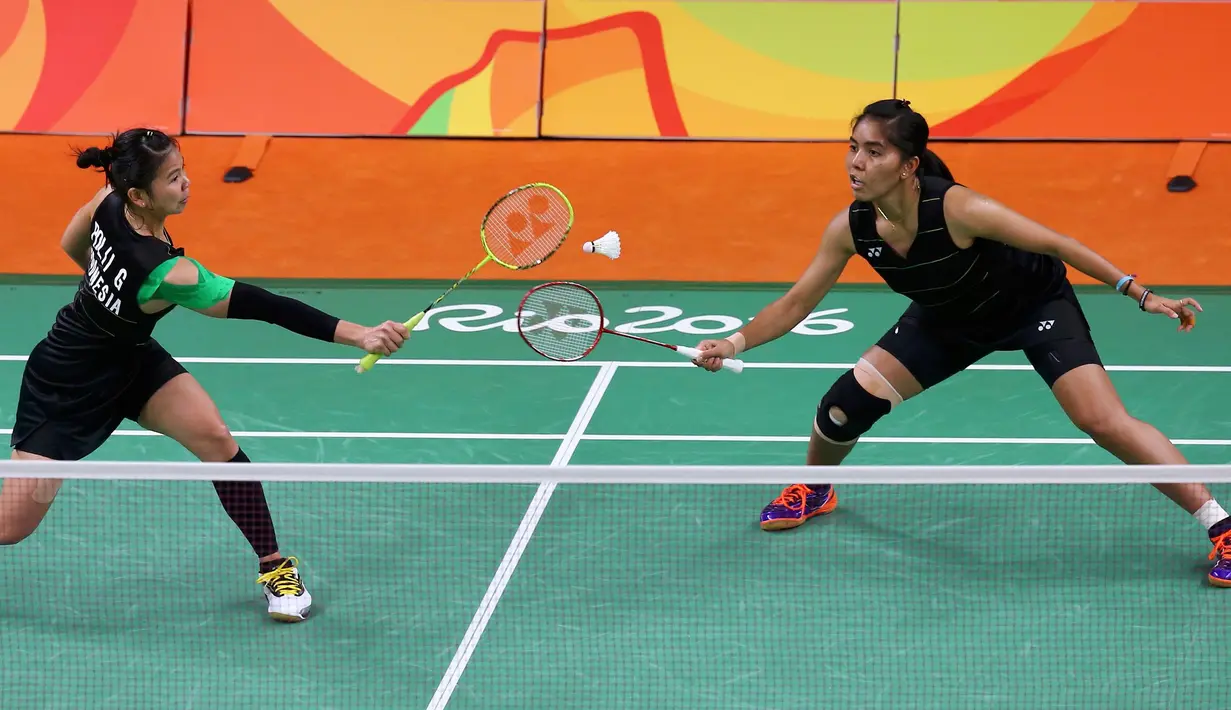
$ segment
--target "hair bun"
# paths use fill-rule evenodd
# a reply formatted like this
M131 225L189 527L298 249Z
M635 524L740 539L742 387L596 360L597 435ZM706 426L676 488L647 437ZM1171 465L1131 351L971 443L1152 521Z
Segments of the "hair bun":
M92 167L107 169L114 161L114 151L110 147L102 149L95 147L89 147L79 153L76 162L78 167L83 169Z
M101 167L100 161L101 157L100 155L101 151L96 147L89 147L79 153L76 162L78 167L83 169L93 167Z

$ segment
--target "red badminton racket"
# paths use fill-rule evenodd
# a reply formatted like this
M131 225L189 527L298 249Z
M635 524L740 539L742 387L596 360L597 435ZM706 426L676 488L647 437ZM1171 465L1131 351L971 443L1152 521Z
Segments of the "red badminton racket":
M563 362L580 360L590 354L598 344L603 334L610 334L672 350L689 359L696 359L702 352L695 348L664 343L612 330L606 327L602 306L598 298L588 287L572 282L549 282L534 287L524 295L518 310L518 331L525 342L536 352L546 358ZM721 367L735 373L742 372L744 363L737 359L724 359Z

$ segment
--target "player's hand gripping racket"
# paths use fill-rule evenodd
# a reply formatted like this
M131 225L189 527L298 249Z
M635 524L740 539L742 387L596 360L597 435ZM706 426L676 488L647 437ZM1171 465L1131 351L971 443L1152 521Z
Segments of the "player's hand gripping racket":
M511 270L529 269L542 263L558 250L571 230L574 218L574 210L569 200L558 188L546 183L531 183L517 188L505 194L487 211L480 228L481 242L487 256L425 308L403 324L411 332L426 314L466 280L491 261ZM356 368L356 372L363 373L371 369L382 356L370 353L362 358Z
M668 344L605 328L602 305L596 295L585 286L571 282L549 282L532 288L523 298L518 310L518 329L521 336L530 347L544 357L558 361L574 361L585 357L593 351L604 333L610 334L670 349L690 359L698 357L701 351L695 348ZM721 367L735 373L742 372L744 362L736 359L724 359Z

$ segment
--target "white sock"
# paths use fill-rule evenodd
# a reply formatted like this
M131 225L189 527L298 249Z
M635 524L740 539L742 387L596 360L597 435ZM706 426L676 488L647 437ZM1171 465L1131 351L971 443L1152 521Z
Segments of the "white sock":
M1210 500L1204 504L1193 514L1197 521L1207 530L1215 524L1227 518L1228 514L1216 500Z

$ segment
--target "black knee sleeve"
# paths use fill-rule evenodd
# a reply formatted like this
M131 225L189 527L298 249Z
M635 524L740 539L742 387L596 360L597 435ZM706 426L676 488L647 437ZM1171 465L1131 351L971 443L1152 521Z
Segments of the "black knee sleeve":
M848 370L833 385L822 399L817 411L816 422L817 430L826 438L835 443L851 443L868 431L876 421L891 411L891 401L872 395L858 383L852 370ZM838 424L829 411L834 408L840 410L845 419L845 424Z

